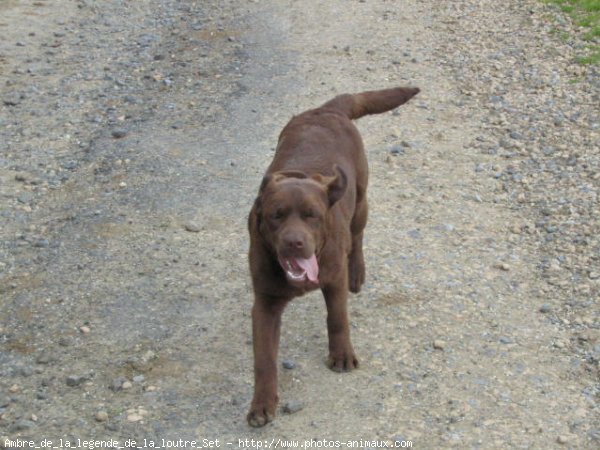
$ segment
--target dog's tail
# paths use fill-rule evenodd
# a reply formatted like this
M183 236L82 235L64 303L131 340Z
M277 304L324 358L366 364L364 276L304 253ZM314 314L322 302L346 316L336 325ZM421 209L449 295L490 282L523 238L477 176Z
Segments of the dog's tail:
M341 113L351 119L357 119L366 115L382 113L393 109L405 103L418 93L421 92L419 88L398 87L396 88L373 91L368 91L356 94L346 94L338 96L324 104L321 108L332 109Z

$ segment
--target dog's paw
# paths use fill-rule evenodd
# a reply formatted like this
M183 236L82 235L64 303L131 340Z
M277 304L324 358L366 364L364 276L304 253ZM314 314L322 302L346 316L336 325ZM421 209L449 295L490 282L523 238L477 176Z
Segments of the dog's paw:
M361 288L364 283L365 279L365 265L362 257L351 257L348 264L349 268L349 288L350 292L355 293L360 292Z
M334 354L330 354L328 358L327 365L330 369L336 372L347 372L359 367L359 363L356 356L352 350L348 351L341 352Z
M261 427L274 420L275 414L276 402L253 402L251 406L250 410L247 416L247 421L250 426L255 427Z

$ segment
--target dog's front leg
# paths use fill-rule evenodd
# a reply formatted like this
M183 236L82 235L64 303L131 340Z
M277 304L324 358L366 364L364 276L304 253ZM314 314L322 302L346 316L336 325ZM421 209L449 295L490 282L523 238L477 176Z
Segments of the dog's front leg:
M278 400L277 391L277 357L280 335L281 315L288 300L267 298L256 295L252 311L255 386L253 400L247 418L249 425L256 427L261 427L273 420Z
M336 372L349 371L358 367L358 361L353 349L350 338L348 314L347 308L348 290L347 272L343 280L338 280L338 282L326 285L322 290L324 295L327 307L327 322L329 342L329 350L328 367Z

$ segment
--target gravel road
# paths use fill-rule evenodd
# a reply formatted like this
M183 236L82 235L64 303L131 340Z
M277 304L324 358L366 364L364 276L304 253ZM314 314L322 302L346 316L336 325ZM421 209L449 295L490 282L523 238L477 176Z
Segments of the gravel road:
M280 440L280 448L312 440L315 447L363 439L359 448L375 448L380 440L425 449L573 448L592 449L600 447L599 381L600 341L600 80L598 69L573 62L584 43L564 35L576 28L552 7L533 0L465 0L445 2L430 0L252 0L242 1L0 0L0 448L16 448L25 440L52 440L55 447L86 446L81 441L114 439L118 446L159 446L185 439L227 448L247 448ZM291 116L342 93L399 86L419 86L422 94L395 112L359 120L371 167L370 219L365 238L367 281L361 293L350 299L352 339L362 367L350 374L338 374L326 369L327 339L324 302L318 292L292 302L283 319L279 390L281 409L275 422L259 430L249 428L244 420L252 396L251 289L246 257L248 242L245 220L281 129Z

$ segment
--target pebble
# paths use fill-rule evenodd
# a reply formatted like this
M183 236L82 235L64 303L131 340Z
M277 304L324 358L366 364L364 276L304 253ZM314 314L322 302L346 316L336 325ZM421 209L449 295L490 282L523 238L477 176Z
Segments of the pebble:
M64 169L71 170L77 168L77 162L75 161L70 161L63 163L62 166Z
M121 387L123 390L127 390L132 388L133 385L132 384L130 381L124 381Z
M71 345L72 345L72 340L70 337L66 336L63 336L59 338L58 342L60 346L67 347Z
M403 436L397 435L391 438L394 443L394 447L399 448L405 448L407 447L408 439L407 439Z
M54 359L47 353L42 353L35 360L37 364L41 364L43 365L48 364Z
M20 94L16 93L9 95L3 97L2 101L4 105L9 106L16 106L20 104L21 102L21 98Z
M33 373L34 372L32 367L28 366L23 366L19 368L18 373L20 376L27 377L31 376Z
M286 414L293 414L303 409L304 407L304 403L300 401L289 401L284 404L282 408L282 412Z
M520 133L516 131L511 131L510 134L509 134L512 139L517 140L521 140L523 139L523 135Z
M142 415L135 413L128 414L127 421L132 422L137 422L142 420L143 419Z
M34 247L39 248L45 248L49 247L50 244L48 240L46 239L37 239L33 244Z
M109 388L114 392L120 391L124 388L122 388L123 384L127 381L125 377L120 377L113 380Z
M506 263L498 263L493 266L496 268L504 271L508 271L510 270L510 266Z
M18 421L12 426L11 431L14 432L24 431L29 430L35 427L35 423L33 421L29 420L21 420L19 421Z
M551 312L552 310L551 306L548 304L544 304L539 308L539 312L544 313L544 314L547 313Z
M84 325L85 326L81 326L79 329L82 334L89 334L91 330L89 327Z
M29 175L24 173L17 173L15 176L15 181L26 183L29 181Z
M184 225L184 229L187 231L196 233L201 231L201 228L197 223L193 222L186 222Z
M6 407L11 403L11 399L9 397L5 396L0 396L0 408Z
M510 231L514 234L520 234L522 231L522 227L520 224L516 224L510 227Z
M433 348L439 350L444 350L446 345L446 342L442 340L437 339L433 341Z
M507 336L502 336L499 338L499 342L503 344L510 344L514 343L513 339Z
M283 360L282 363L283 368L286 369L290 370L295 368L296 366L295 362L294 362L290 360Z
M119 139L125 137L128 133L129 132L125 129L121 128L116 128L112 130L111 134L113 138Z
M587 433L588 436L594 441L600 442L600 428L591 428Z
M135 96L129 95L125 95L123 99L126 103L133 104L138 104L139 102L139 101Z
M86 376L78 375L71 375L66 377L66 384L71 387L75 387L80 385L88 379Z
M399 146L393 146L390 150L389 152L393 155L404 155L405 153L405 149Z
M145 380L145 376L143 375L137 375L133 377L133 382L136 383L141 383Z
M98 411L95 416L95 420L99 422L103 422L107 421L109 417L107 412L105 411Z
M564 444L568 443L569 440L567 436L563 435L559 435L556 440L559 444Z
M33 195L30 193L26 192L18 195L17 199L18 201L19 202L23 204L27 204L31 203L33 199Z

